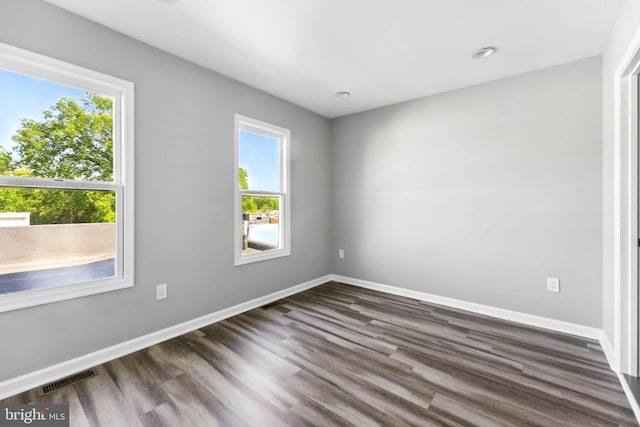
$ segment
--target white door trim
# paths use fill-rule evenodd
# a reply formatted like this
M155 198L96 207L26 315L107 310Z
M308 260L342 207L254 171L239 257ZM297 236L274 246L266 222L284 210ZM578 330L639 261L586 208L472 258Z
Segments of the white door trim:
M634 376L638 375L638 306L637 302L638 294L638 152L638 73L640 69L640 29L624 55L614 74L614 263L614 346L615 364L614 369Z

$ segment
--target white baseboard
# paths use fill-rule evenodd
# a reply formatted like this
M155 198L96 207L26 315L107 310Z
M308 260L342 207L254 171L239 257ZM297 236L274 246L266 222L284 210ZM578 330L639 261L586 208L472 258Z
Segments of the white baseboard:
M523 313L465 301L452 298L439 296L422 292L382 284L338 275L331 275L332 280L360 287L415 299L441 305L460 309L527 325L539 327L565 333L597 340L600 340L602 333L601 329Z
M619 373L618 365L617 361L613 347L604 332L605 331L600 331L601 333L599 340L604 353L611 368L614 372Z
M331 280L331 276L327 275L277 292L242 303L207 315L118 344L45 368L4 381L0 383L0 400L56 380L148 347L247 311L325 283Z
M626 381L622 374L617 368L618 364L614 355L613 347L604 332L601 333L600 343L603 350L612 369L617 375L624 392L638 422L640 424L640 407Z
M621 373L617 373L620 382L631 407L637 420L640 424L640 408L634 396L625 379Z

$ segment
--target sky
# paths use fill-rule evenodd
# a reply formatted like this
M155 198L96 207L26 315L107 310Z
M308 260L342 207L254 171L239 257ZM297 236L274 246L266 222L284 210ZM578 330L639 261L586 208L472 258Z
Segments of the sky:
M10 139L20 127L21 118L30 118L40 120L43 116L42 112L55 104L60 98L65 97L79 99L84 95L84 91L68 86L7 71L0 69L0 146L10 152L15 143Z
M246 169L248 173L249 190L279 191L278 178L279 180L279 143L277 139L241 130L239 136L239 166Z

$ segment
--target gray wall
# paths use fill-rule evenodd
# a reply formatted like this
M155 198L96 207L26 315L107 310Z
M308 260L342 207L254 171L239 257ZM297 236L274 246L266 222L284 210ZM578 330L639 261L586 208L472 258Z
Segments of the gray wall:
M134 288L0 314L0 381L84 354L330 273L328 222L330 211L330 125L328 120L284 101L177 58L42 2L34 0L1 0L0 5L0 41L132 81L136 84L136 271ZM292 129L292 256L239 267L233 267L233 116L235 112ZM155 301L155 284L169 283L168 300Z
M597 57L333 120L332 125L333 234L332 245L333 270L338 274L595 327L601 327L602 198L601 193L601 57ZM561 278L561 294L546 292L546 277ZM336 259L338 248L345 249L345 260Z
M602 325L605 335L611 344L615 347L614 324L614 273L613 269L614 245L614 96L614 73L633 37L640 28L640 0L627 0L623 6L617 21L613 29L603 54L603 149L602 153L603 165L603 286L602 304L603 320Z

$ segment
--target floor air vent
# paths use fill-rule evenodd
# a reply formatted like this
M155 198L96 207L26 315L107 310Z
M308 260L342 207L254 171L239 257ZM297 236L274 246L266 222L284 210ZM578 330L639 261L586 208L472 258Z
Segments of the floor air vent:
M93 377L97 375L97 372L93 369L89 369L69 376L42 386L39 393L41 396L46 395L54 391L62 388L79 382L87 378Z

